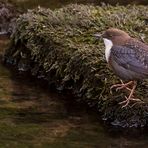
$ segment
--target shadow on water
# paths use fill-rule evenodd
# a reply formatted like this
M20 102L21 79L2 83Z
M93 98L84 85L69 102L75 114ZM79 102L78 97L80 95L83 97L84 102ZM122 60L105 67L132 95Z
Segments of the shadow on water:
M11 69L11 67L6 67L0 64L0 81L1 79L0 88L0 147L39 147L66 148L109 148L132 148L147 147L148 141L148 135L142 129L136 130L131 129L130 131L126 129L112 128L108 126L103 125L98 118L98 115L79 102L75 102L71 95L67 96L62 94L58 94L55 92L48 89L46 82L40 81L25 74L25 75L19 73ZM0 41L0 50L2 54L8 42L7 38Z

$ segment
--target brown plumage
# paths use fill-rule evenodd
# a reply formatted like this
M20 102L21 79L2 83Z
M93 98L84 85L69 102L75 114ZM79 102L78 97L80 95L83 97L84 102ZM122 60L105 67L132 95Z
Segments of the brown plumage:
M106 57L107 61L117 76L118 76L123 80L129 81L129 82L125 84L122 81L122 84L117 84L112 86L111 89L115 87L117 87L116 91L117 90L125 88L129 90L130 92L129 96L127 97L125 98L127 99L119 104L124 104L123 107L127 106L129 104L130 100L139 101L141 100L133 98L133 94L136 87L136 81L139 80L148 78L148 45L147 45L140 41L136 39L131 37L125 32L121 30L113 28L109 28L111 29L106 30L102 36L103 37L106 48ZM133 84L132 90L127 86L132 85Z

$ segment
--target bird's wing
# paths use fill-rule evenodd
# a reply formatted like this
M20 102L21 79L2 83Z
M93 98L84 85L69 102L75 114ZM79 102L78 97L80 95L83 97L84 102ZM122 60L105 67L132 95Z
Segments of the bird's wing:
M113 46L111 50L111 58L117 62L115 63L117 63L121 66L129 70L133 71L137 73L142 73L140 74L148 75L148 51L144 49L139 49L137 50L136 48L132 48L125 46Z

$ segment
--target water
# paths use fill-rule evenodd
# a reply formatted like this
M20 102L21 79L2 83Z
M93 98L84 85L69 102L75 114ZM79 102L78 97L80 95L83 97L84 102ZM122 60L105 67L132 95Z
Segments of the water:
M81 103L73 101L72 96L67 96L63 94L58 94L54 91L50 91L45 84L37 80L28 76L20 74L9 67L4 66L0 63L0 147L4 148L8 147L16 148L14 147L23 148L33 147L38 148L42 147L53 148L140 148L147 148L148 142L148 134L141 129L136 130L132 129L123 129L113 128L103 124L99 119L98 114L91 110ZM0 54L2 55L9 42L8 38L0 38ZM41 1L35 1L22 1L23 5L27 6L30 2L31 7L35 6L41 2ZM42 1L42 4L46 5L48 1ZM61 5L57 2L57 6Z

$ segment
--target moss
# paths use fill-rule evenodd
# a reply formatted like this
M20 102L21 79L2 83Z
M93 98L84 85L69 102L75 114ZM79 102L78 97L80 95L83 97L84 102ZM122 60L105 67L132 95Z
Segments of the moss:
M102 115L103 118L107 119L113 124L120 123L121 126L147 126L147 100L148 94L146 92L148 88L147 81L140 82L136 91L136 95L144 101L144 103L139 103L132 107L130 106L122 109L118 103L124 99L125 92L110 92L110 86L119 81L119 80L108 67L104 58L104 48L102 43L91 36L97 32L101 32L110 27L115 27L124 30L134 37L144 40L148 43L148 38L146 38L148 34L147 26L148 10L147 6L118 6L114 7L109 5L104 5L101 7L97 6L77 5L68 5L66 7L52 11L49 9L39 8L29 11L18 18L16 22L16 28L12 36L11 41L12 42L10 48L6 50L5 57L6 61L15 64L19 67L26 65L26 70L28 70L38 77L42 76L50 82L48 83L53 83L58 87L65 89L69 89L77 96L92 106L96 106Z
M4 34L9 33L7 34L11 33L15 26L14 23L15 25L15 20L19 15L21 13L21 9L20 11L19 8L13 5L6 0L7 1L3 0L0 0L0 21L1 19L0 24L0 32L2 33L6 33Z

